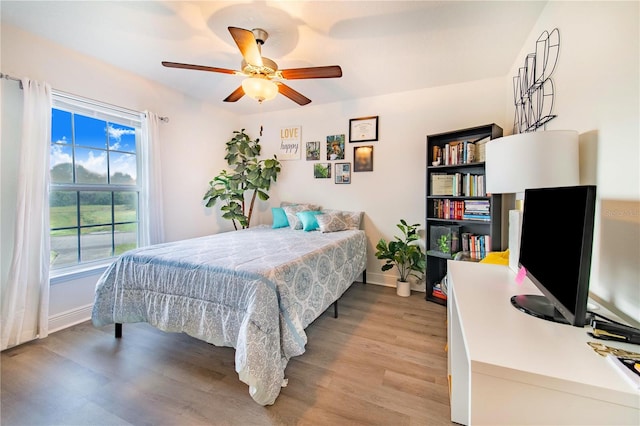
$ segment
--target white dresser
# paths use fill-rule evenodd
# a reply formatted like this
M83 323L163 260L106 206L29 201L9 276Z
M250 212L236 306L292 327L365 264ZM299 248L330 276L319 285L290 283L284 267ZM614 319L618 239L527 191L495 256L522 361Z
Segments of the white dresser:
M640 353L640 346L596 340L587 334L588 327L580 328L551 322L536 318L519 311L510 304L510 297L516 294L541 294L527 278L520 284L515 283L515 274L507 266L448 261L449 293L447 312L448 318L448 364L451 387L451 421L467 425L529 424L578 425L600 424L615 425L629 424L640 425L640 392L625 380L604 357L597 354L586 342L594 341Z

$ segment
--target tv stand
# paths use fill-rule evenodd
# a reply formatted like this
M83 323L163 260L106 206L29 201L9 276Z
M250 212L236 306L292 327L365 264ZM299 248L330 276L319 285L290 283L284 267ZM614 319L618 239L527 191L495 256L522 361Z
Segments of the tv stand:
M597 354L586 342L594 341L636 352L640 350L639 346L617 342L596 340L587 334L588 327L575 327L542 320L515 310L509 301L513 295L522 293L541 294L527 277L520 285L515 282L515 273L506 266L466 262L449 261L447 266L449 282L447 313L448 318L448 367L450 382L451 421L463 424L552 424L556 425L597 424L640 424L640 393L619 374L607 359Z

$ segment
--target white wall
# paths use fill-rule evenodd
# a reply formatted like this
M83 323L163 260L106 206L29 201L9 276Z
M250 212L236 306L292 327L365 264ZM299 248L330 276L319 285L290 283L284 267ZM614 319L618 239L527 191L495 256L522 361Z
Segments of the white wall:
M627 318L640 323L640 112L640 49L639 2L549 2L540 17L512 68L510 76L517 76L517 68L523 66L526 54L535 51L535 42L542 32L558 28L560 33L560 53L556 70L552 77L555 85L555 113L559 116L548 123L547 130L566 129L577 130L580 134L580 164L581 184L597 184L599 211L596 218L596 238L593 255L591 279L591 290L593 297ZM512 120L514 110L512 101L511 80L508 80L507 120ZM562 217L560 212L558 220L571 220Z

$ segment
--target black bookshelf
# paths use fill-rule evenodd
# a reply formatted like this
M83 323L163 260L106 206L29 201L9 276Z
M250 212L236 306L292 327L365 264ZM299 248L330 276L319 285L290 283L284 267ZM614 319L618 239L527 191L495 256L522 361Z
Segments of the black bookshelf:
M503 129L494 123L480 126L427 136L426 199L426 213L425 226L427 250L426 255L426 300L445 305L447 300L434 295L434 290L447 274L447 262L456 255L449 250L448 254L432 246L432 237L450 227L459 231L459 235L469 234L479 241L478 247L489 235L490 247L484 246L482 252L465 253L464 259L479 261L481 256L490 251L502 251L501 224L502 199L499 194L491 195L477 189L484 189L485 162L478 160L480 152L480 145L491 139L502 137ZM442 187L433 183L435 174L454 176L454 185L458 190L452 194L440 195L434 194L434 186ZM488 216L484 216L483 220L463 218L465 203L475 201L485 206L489 204ZM445 152L454 153L452 146L458 146L457 153L448 156L449 163L445 163ZM470 143L474 144L474 158L468 157ZM440 152L440 164L432 165L436 160L436 151ZM443 209L453 213L444 218ZM463 243L459 238L457 244L460 249ZM441 208L446 204L447 209Z

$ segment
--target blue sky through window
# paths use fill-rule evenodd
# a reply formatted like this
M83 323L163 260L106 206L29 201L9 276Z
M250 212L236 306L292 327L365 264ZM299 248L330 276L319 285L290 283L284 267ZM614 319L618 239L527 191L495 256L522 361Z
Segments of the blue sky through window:
M60 164L73 164L73 152L71 145L75 142L75 159L76 177L79 183L107 183L107 166L109 162L110 178L116 177L117 182L113 183L135 184L137 176L136 151L136 132L134 128L125 125L107 122L107 121L72 113L54 108L52 112L52 126L51 130L52 140L50 165L51 169ZM104 180L93 177L79 172L81 168L90 173L101 176ZM60 177L59 172L57 182L62 180L70 183L71 176Z

